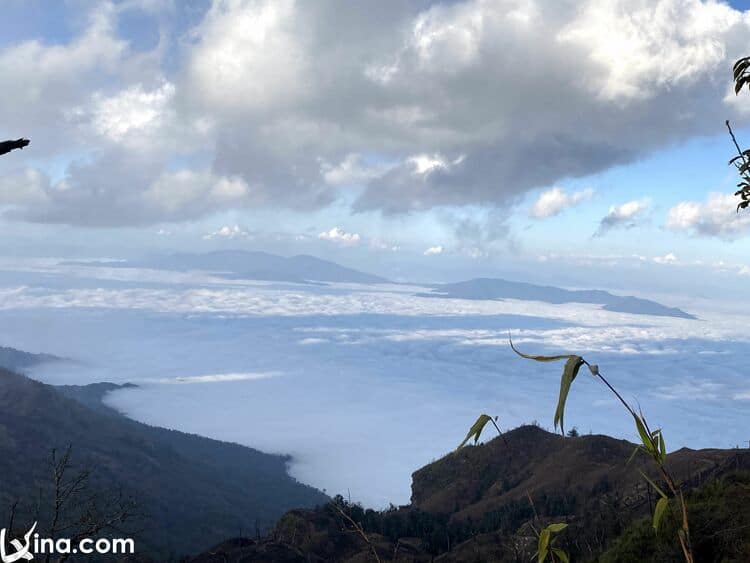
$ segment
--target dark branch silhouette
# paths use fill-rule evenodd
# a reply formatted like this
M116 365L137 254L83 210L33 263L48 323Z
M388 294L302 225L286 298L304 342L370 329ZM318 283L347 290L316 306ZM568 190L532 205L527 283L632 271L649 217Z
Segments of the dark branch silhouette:
M0 156L16 149L22 149L30 144L30 140L23 138L15 140L11 140L0 142Z

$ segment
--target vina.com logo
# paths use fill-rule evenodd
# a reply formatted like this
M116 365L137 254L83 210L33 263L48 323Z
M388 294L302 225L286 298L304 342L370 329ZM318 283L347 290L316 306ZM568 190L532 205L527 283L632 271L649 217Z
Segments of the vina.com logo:
M30 551L30 538L37 525L36 521L29 531L24 536L24 545L17 539L11 540L10 544L16 551L10 555L6 551L6 530L4 527L0 532L0 558L3 563L14 563L22 559L27 560L33 560L33 555Z
M39 533L34 533L38 523L36 521L27 533L23 534L23 541L17 538L7 541L8 529L0 529L0 563L16 563L20 561L32 561L35 555L74 555L78 554L87 555L95 554L100 555L116 554L131 555L135 553L135 541L131 538L85 538L75 541L69 538L49 538L41 537ZM9 552L8 543L13 550Z

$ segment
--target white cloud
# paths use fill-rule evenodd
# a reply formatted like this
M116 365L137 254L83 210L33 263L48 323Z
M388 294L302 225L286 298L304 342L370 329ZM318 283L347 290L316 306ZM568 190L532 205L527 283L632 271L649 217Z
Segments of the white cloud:
M238 174L265 187L269 201L295 206L326 206L338 193L320 188L365 182L366 189L355 203L356 210L375 209L393 213L450 205L485 204L509 205L530 188L553 184L564 177L579 177L639 158L659 146L707 131L730 109L715 92L730 82L726 69L744 49L750 23L739 11L718 3L695 0L546 2L469 0L415 9L413 4L387 5L377 20L358 7L285 2L227 0L215 3L205 20L196 28L184 92L192 108L215 116L219 138L217 164L223 174ZM363 153L377 161L402 163L376 172L361 163Z
M655 394L660 397L667 400L686 400L690 401L717 400L724 394L725 389L725 385L711 381L705 381L692 377L676 383L655 389Z
M93 164L84 162L72 166L65 177L55 182L33 169L0 181L0 205L12 205L4 214L8 218L50 223L67 222L90 226L115 226L154 223L192 219L222 210L246 207L257 202L258 196L240 176L220 176L209 170L192 170L162 171L162 166L147 154L140 155L133 152L113 151L103 155Z
M594 194L594 190L589 188L581 191L570 193L559 187L555 187L541 193L528 212L530 216L536 218L548 218L559 214L566 209L573 207L583 202L592 198Z
M750 229L750 214L742 211L736 213L738 199L730 193L711 193L705 202L687 201L680 202L669 210L665 226L671 230L687 232L696 236L717 237L727 239L735 239L747 234Z
M0 49L0 86L6 91L24 92L24 96L8 96L0 109L0 118L6 128L23 128L29 138L38 131L36 144L50 149L48 141L41 133L43 129L53 134L55 126L68 133L64 126L65 112L90 95L92 84L100 84L107 79L112 79L125 66L124 61L127 54L127 42L116 36L116 8L109 2L97 3L86 17L87 21L82 32L66 44L46 43L36 39L12 44ZM58 136L57 140L65 139Z
M392 243L386 240L378 238L371 238L369 244L370 248L377 250L388 250L394 252L400 251L400 246Z
M299 27L299 11L293 0L254 1L232 0L215 1L196 33L197 43L191 51L187 69L190 84L195 88L190 94L208 106L230 112L237 110L267 111L302 101L311 85L309 65L312 61L304 43L304 35Z
M221 239L231 239L246 238L250 235L248 232L239 227L240 226L236 224L232 226L226 225L215 231L208 233L202 237L204 240Z
M6 206L25 205L41 205L47 203L48 198L47 194L47 190L49 183L49 178L37 170L32 168L27 169L5 176L0 176L0 205Z
M673 253L670 252L663 256L657 256L652 259L654 263L661 264L677 264L678 260L677 256Z
M726 58L726 46L717 38L730 36L737 29L748 24L739 12L722 3L693 0L669 0L660 2L644 1L632 1L588 2L582 7L580 15L561 29L556 39L563 44L570 43L586 48L588 60L600 65L600 71L586 77L585 85L603 99L622 103L651 98L665 88L678 88L692 85L720 69Z
M442 245L436 245L438 246L433 246L426 249L423 254L426 256L433 256L442 254L444 249Z
M128 150L155 153L166 158L179 154L197 150L208 150L214 141L212 135L212 122L210 117L180 113L176 107L177 91L174 83L161 78L151 89L139 82L112 93L97 91L84 103L66 112L67 120L89 136L88 141L92 143L110 143Z
M100 93L94 94L92 106L92 123L96 132L115 141L121 141L127 137L136 137L140 142L144 136L152 135L164 126L164 122L169 118L170 106L175 94L175 88L173 84L166 82L152 91L146 91L141 84L134 85L111 97L106 97Z
M25 94L8 98L0 109L0 123L31 137L36 154L69 160L71 154L86 155L65 171L65 197L46 191L44 200L17 203L16 219L93 226L147 224L194 219L224 209L267 206L305 210L324 208L338 199L357 209L399 213L449 206L512 207L527 191L631 162L673 142L709 132L726 116L742 124L749 114L723 98L731 79L726 69L746 51L750 17L726 4L707 0L586 0L570 3L547 0L468 0L438 3L386 3L375 18L365 4L298 2L291 0L216 0L179 39L179 57L173 57L176 38L165 33L151 50L143 51L126 37L118 19L125 10L142 10L150 18L165 10L180 10L180 3L143 0L127 2L72 3L87 7L81 30L67 41L23 41L0 48L0 88ZM252 186L251 192L179 209L142 195L161 179L174 175L174 162L210 162L210 175L234 180L228 187ZM25 154L13 156L25 166L40 166ZM535 212L553 214L556 204L552 199ZM345 188L352 184L364 187L353 196Z
M358 244L361 238L358 233L349 233L338 227L333 227L332 229L319 233L318 238L322 240L326 240L348 246Z
M330 185L337 186L359 185L382 175L391 166L385 165L369 165L364 162L362 155L355 153L348 153L338 164L334 165L325 161L321 162L321 172L326 183Z
M224 206L240 205L250 197L250 189L243 179L236 177L229 177L217 176L207 171L198 172L189 170L182 170L177 172L164 174L155 181L144 194L144 197L165 210L171 212L200 203L214 209Z
M644 198L639 200L633 200L617 206L611 206L608 213L601 221L595 236L601 236L605 234L610 230L614 228L631 228L637 225L638 222L649 209L651 204L650 198Z
M418 154L408 158L407 162L413 166L414 175L425 175L435 170L446 170L452 165L461 163L462 158L460 157L456 158L453 162L448 162L443 156L436 154L432 155L424 154Z

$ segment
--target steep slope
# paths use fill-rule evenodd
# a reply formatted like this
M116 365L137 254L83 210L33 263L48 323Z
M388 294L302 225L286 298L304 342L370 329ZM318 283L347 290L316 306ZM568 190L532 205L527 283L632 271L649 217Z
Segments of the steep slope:
M38 488L48 482L50 449L64 450L71 443L74 464L92 471L92 484L99 490L120 489L137 500L144 519L135 527L143 531L137 536L140 548L154 554L195 552L241 530L268 529L289 508L301 506L313 506L328 500L321 492L296 482L286 474L287 458L263 453L249 448L141 424L111 413L93 411L52 387L0 369L0 476L0 508L3 512L16 500L20 501L19 510L29 518Z
M542 286L526 283L509 281L501 279L479 278L466 281L436 286L433 293L422 294L425 296L488 300L495 299L508 299L533 300L556 304L569 303L587 303L603 305L603 309L615 312L693 319L697 318L677 308L669 307L653 301L629 296L618 296L602 290L569 290L548 286Z
M642 519L650 513L655 498L637 469L652 473L646 459L635 459L630 465L626 463L635 446L625 441L599 435L563 438L533 426L524 426L482 445L462 449L413 473L412 505L379 512L364 509L338 498L339 506L366 530L369 546L332 504L315 510L293 510L282 518L272 534L261 540L232 540L196 558L194 563L295 561L325 561L358 562L373 561L371 552L374 548L382 561L445 562L528 561L533 553L535 540L531 524L544 525L552 521L566 521L570 528L560 539L575 561L596 561L626 529L628 536L644 537ZM715 487L726 487L741 498L750 501L750 474L737 473L750 468L750 450L682 449L669 455L669 468L688 488L698 491L690 500L696 507L695 545L711 544L727 519L713 521L701 517L698 503ZM750 541L750 511L738 512L732 525L747 532L733 533L729 555L741 553L746 536ZM621 563L647 561L654 552L647 547L634 558L613 558ZM622 553L633 547L631 542L612 548ZM668 541L663 542L667 550L675 546Z

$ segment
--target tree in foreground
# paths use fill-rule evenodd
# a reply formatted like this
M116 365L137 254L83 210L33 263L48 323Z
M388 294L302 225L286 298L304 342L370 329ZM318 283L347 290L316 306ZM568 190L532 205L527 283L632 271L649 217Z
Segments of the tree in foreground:
M103 491L91 486L92 471L85 467L77 469L72 462L72 447L68 446L63 452L52 449L49 461L49 482L42 483L34 506L24 508L25 516L21 518L20 513L23 508L16 500L9 508L6 528L10 537L19 536L28 530L32 521L37 531L43 530L46 537L55 540L64 538L76 546L81 540L115 532L126 536L130 533L122 527L139 516L135 501L120 491ZM44 563L65 563L72 554L47 554L43 558Z

